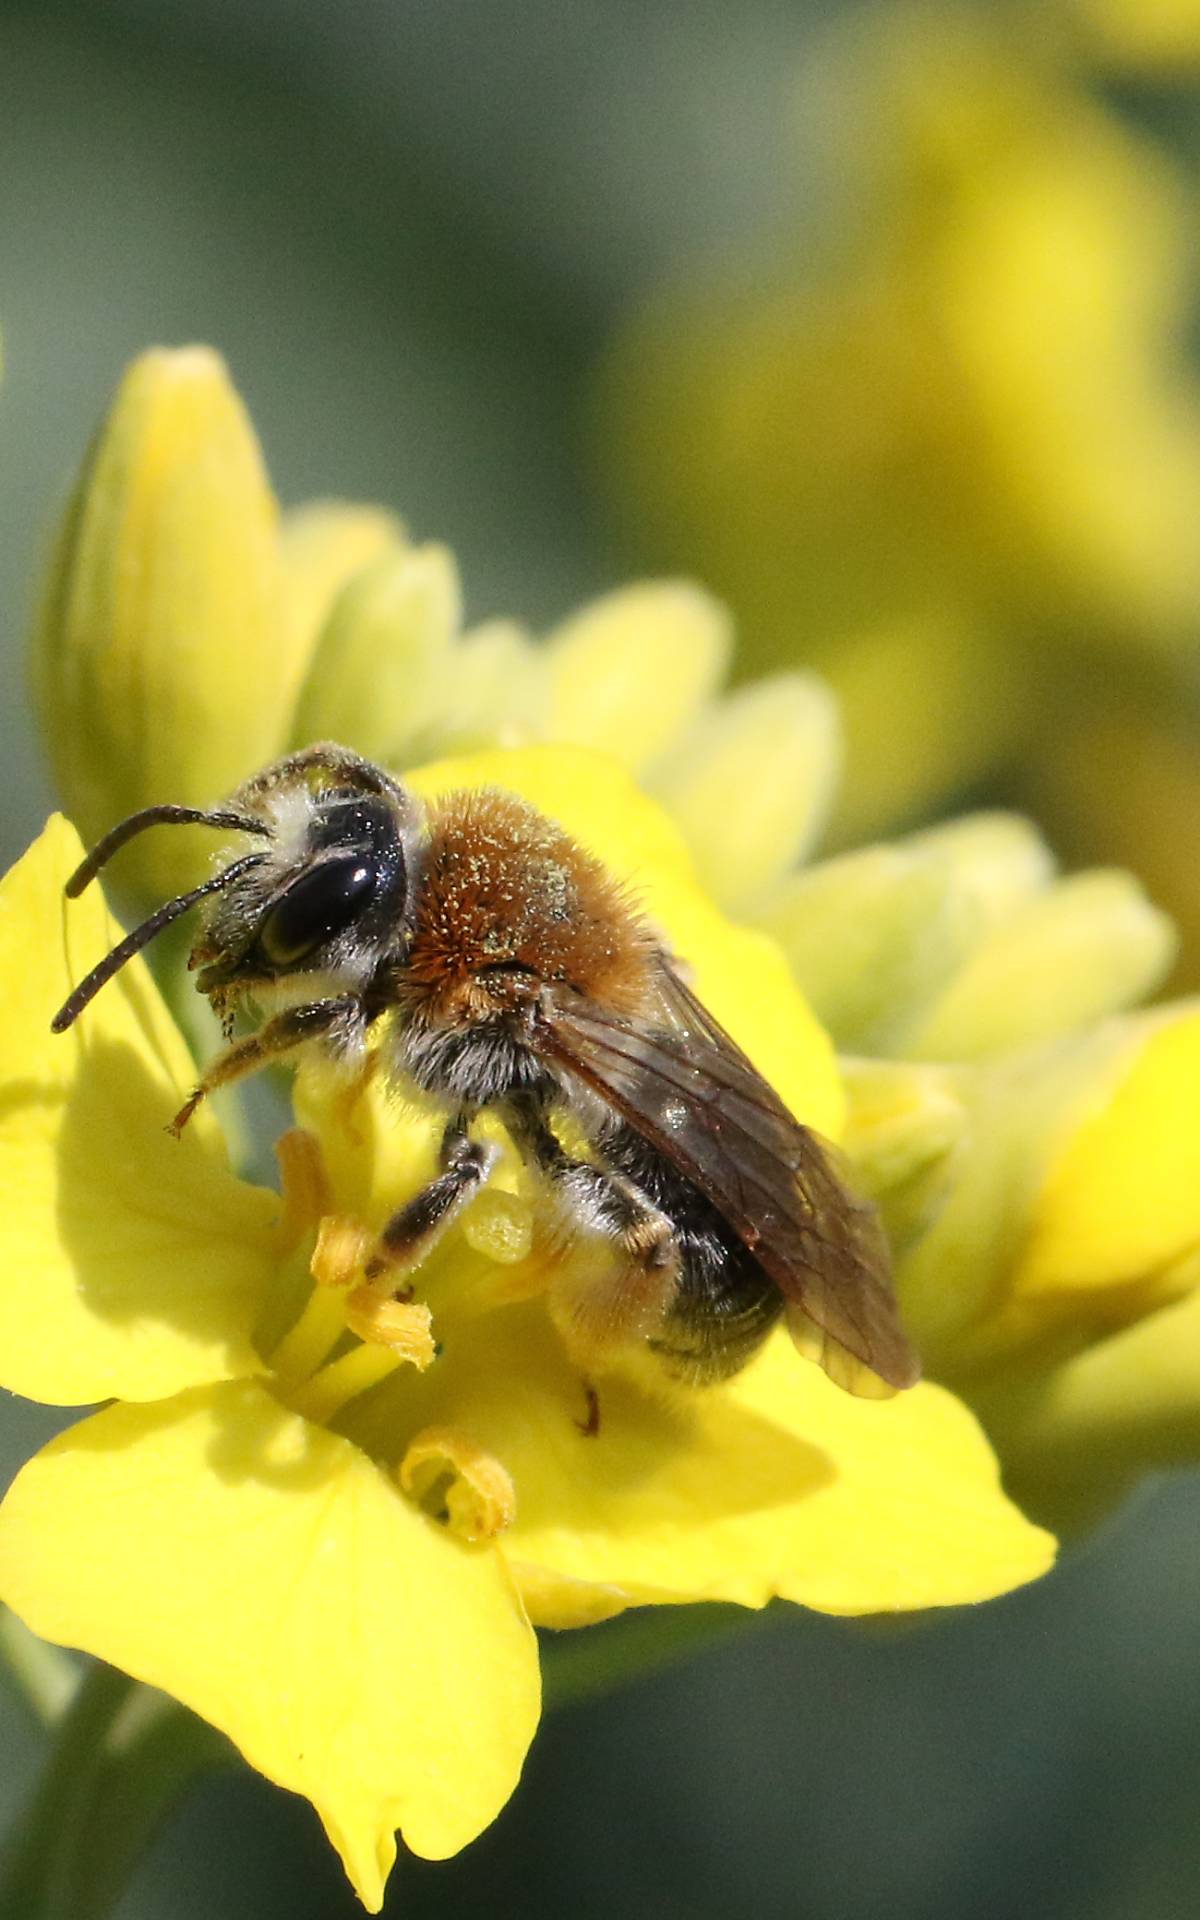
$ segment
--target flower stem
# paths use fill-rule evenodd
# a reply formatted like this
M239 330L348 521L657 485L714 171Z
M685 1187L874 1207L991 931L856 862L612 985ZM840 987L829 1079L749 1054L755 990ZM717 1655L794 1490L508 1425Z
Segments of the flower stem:
M81 1670L76 1661L61 1649L41 1640L8 1608L0 1606L0 1667L40 1723L50 1728L59 1721L78 1688Z
M768 1617L733 1605L707 1604L633 1610L604 1625L580 1631L542 1636L544 1711L578 1704L681 1662L702 1648L748 1630Z
M140 1685L131 1696L113 1729L110 1760L99 1779L85 1825L82 1850L88 1862L89 1920L96 1920L114 1907L152 1836L173 1806L201 1776L238 1764L236 1752L223 1736L174 1700Z
M233 1752L224 1740L176 1703L101 1663L90 1665L58 1723L42 1778L0 1865L0 1920L102 1920L111 1910L164 1813L199 1774L229 1761Z
M80 1857L78 1842L103 1761L106 1732L133 1683L114 1669L97 1664L86 1674L57 1727L47 1765L20 1828L11 1843L0 1877L0 1920L65 1920L88 1913L83 1888L88 1863Z

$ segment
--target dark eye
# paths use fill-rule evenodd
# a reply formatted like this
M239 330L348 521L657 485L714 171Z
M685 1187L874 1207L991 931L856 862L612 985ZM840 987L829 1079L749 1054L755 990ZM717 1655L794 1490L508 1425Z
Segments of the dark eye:
M299 876L269 913L259 933L259 946L267 962L276 968L287 968L305 957L332 935L348 926L372 895L376 882L376 868L370 859L358 854L325 861Z

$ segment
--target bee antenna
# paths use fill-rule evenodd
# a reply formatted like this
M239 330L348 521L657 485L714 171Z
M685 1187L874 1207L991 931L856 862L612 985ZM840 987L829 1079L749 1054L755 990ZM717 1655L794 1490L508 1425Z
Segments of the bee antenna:
M66 882L64 891L69 898L77 898L117 851L129 840L149 827L159 824L200 824L228 830L237 830L261 836L269 836L270 828L260 820L247 815L224 809L206 810L168 803L148 807L132 814L112 828L92 849Z
M264 855L256 853L243 856L198 886L160 906L112 949L75 988L51 1021L51 1031L57 1034L67 1030L105 984L132 958L141 951L166 927L206 896L221 890L247 870L262 863ZM202 823L211 823L213 816L201 816ZM185 809L176 809L175 814L191 812Z

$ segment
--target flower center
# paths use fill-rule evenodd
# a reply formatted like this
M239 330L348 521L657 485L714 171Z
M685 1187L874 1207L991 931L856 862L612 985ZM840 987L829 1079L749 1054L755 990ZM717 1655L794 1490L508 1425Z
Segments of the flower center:
M320 1424L329 1424L351 1404L408 1366L424 1373L439 1356L430 1307L394 1275L363 1278L376 1238L361 1220L338 1211L318 1141L302 1128L287 1131L277 1144L284 1207L279 1229L281 1265L293 1303L301 1287L308 1297L282 1335L265 1328L263 1343L279 1397L294 1411ZM513 1483L505 1468L464 1430L442 1425L421 1429L408 1443L394 1471L398 1485L424 1509L468 1542L490 1538L510 1523L516 1509ZM454 1237L453 1251L441 1247L422 1264L422 1280L437 1286L443 1266L453 1265L455 1315L471 1317L541 1290L530 1208L511 1193L484 1191L468 1211Z

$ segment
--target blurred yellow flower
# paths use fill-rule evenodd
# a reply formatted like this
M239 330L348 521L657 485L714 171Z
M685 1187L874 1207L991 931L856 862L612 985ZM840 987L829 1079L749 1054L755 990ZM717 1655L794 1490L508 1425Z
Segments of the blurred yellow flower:
M6 1387L60 1404L115 1403L84 1418L25 1465L0 1509L0 1596L45 1638L83 1648L168 1691L225 1731L261 1772L312 1799L365 1905L378 1911L399 1828L414 1851L440 1858L470 1841L512 1793L539 1710L534 1624L583 1625L637 1604L723 1599L759 1608L774 1594L847 1615L981 1600L1042 1572L1053 1547L1000 1493L993 1457L968 1411L931 1383L884 1402L853 1400L776 1338L736 1381L702 1393L621 1375L605 1383L601 1431L581 1432L585 1393L543 1303L550 1262L520 1162L509 1148L499 1171L418 1276L420 1296L379 1339L360 1340L344 1287L360 1239L423 1179L435 1117L366 1085L351 1108L312 1065L298 1085L305 1130L284 1137L284 1205L230 1173L214 1121L203 1109L179 1143L162 1132L195 1070L141 961L125 969L64 1039L48 1030L54 1008L113 938L102 902L89 894L63 914L62 883L81 855L74 831L57 818L0 890L0 971L9 1012L0 1045L9 1097L0 1120L0 1166L10 1251L0 1292L0 1374ZM587 750L542 748L446 761L413 777L420 793L501 784L549 812L636 888L711 1005L799 1113L838 1133L844 1100L833 1052L769 939L725 921L696 885L680 836L619 768Z
M732 603L753 662L819 667L842 697L849 759L837 825L844 839L919 814L1027 752L1052 753L1116 655L1171 662L1193 643L1200 609L1200 390L1183 354L1192 205L1161 154L1088 95L1073 68L1054 58L1044 9L1019 40L958 7L873 13L805 76L809 100L823 87L837 102L838 149L826 158L844 201L819 213L795 251L662 292L616 343L597 398L598 456L635 541L660 564L693 566ZM1091 666L1065 675L1084 648Z
M1200 70L1200 7L1195 0L1067 0L1067 14L1079 24L1084 49L1111 67L1157 77L1194 79Z

